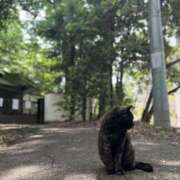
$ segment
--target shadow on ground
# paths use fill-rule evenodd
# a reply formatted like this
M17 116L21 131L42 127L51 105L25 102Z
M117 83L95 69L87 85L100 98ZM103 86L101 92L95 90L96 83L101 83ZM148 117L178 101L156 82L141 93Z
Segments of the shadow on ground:
M52 125L45 125L39 126L38 130L32 135L15 145L8 147L1 148L0 155L0 179L3 180L107 180L125 179L132 180L145 180L152 179L164 180L168 179L175 180L180 180L180 152L179 154L180 144L175 145L165 141L163 142L152 142L134 139L133 141L135 146L137 159L143 161L152 163L155 169L154 173L146 173L138 170L129 172L124 176L108 176L105 174L103 166L99 159L97 151L97 137L98 129L94 127L88 128L62 128L57 124Z

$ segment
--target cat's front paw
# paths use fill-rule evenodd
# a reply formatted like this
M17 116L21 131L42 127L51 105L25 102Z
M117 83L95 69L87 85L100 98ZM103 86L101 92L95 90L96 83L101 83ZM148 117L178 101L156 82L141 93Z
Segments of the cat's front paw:
M125 171L121 168L120 168L116 170L116 175L124 175L125 173Z

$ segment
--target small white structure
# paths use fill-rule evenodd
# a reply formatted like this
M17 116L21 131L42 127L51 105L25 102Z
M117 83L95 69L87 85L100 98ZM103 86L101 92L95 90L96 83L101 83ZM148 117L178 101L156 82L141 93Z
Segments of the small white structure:
M23 113L26 114L36 115L37 113L37 102L39 97L37 96L32 95L28 94L25 94L23 98L24 103L23 106Z
M4 100L1 96L0 99L0 107L3 107Z
M175 103L176 107L176 112L177 118L176 127L180 127L180 94L178 91L175 95L176 99L175 101L176 105Z
M64 95L62 94L54 93L50 93L46 95L45 96L45 122L62 122L67 121L69 117L69 113L62 108L61 105L64 101ZM86 120L89 120L90 118L90 112L91 108L95 114L96 102L96 101L97 100L88 98L87 101ZM73 122L74 121L82 121L82 117L80 111L77 111L74 116Z
M60 103L63 102L63 96L62 94L50 93L45 96L45 122L56 122L58 121L63 122L67 120L67 113L60 107Z
M19 110L19 99L12 99L12 109L15 110Z

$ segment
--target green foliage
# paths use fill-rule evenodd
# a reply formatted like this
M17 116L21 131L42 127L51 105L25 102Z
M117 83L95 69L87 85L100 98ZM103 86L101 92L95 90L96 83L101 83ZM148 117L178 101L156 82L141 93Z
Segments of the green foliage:
M21 53L20 51L23 46L22 41L21 26L19 21L17 20L11 21L11 20L7 22L9 23L8 24L5 30L0 31L0 71L2 74L4 70L6 72L17 71L18 69L18 64L16 63Z
M60 61L55 58L49 58L47 55L47 54L46 50L41 49L39 50L38 48L31 45L27 44L25 48L26 48L23 55L24 61L22 61L22 58L18 63L20 68L21 67L23 70L24 76L28 77L27 78L32 80L36 93L43 95L48 92L55 91L58 87L59 86L55 84L55 81L62 76L62 72L59 72L55 69L60 65Z
M27 78L32 80L38 93L43 94L47 92L59 90L65 94L65 100L64 105L70 113L69 119L72 119L76 111L80 111L84 121L87 108L87 98L94 98L98 101L99 115L101 115L115 104L119 104L123 105L131 103L134 99L131 88L127 85L128 77L139 83L148 77L150 67L148 27L148 5L146 1L138 0L123 1L117 0L52 0L38 1L34 0L24 1L13 1L9 0L0 2L0 26L7 25L5 30L0 31L0 72L17 72ZM165 34L166 56L170 58L174 51L167 41L168 37L175 36L179 31L179 7L180 5L178 0L162 0L163 30ZM31 17L28 22L20 22L18 18L18 13L14 13L23 10ZM171 81L178 81L178 76L179 70L176 66L176 70L169 74ZM23 35L29 33L30 38L28 42L24 40ZM60 83L63 78L65 79L65 84L59 88ZM44 18L39 17L44 13ZM7 7L5 10L1 7Z
M66 102L72 115L78 109L86 109L85 104L88 97L99 99L99 113L101 114L116 102L119 104L129 103L129 98L125 96L129 94L124 88L123 82L125 73L131 76L135 81L142 81L149 69L149 49L147 15L147 3L139 0L122 1L116 0L89 0L85 1L81 0L64 0L60 1L47 1L43 3L33 1L33 5L29 9L32 13L39 11L45 11L46 17L45 19L36 23L35 32L40 36L46 38L47 42L51 42L51 46L49 50L52 57L60 58L62 63L58 70L63 71L66 80L65 91L67 98ZM163 23L166 36L172 35L177 24L177 12L172 11L173 5L172 1L162 1L163 12L164 16ZM171 49L166 42L167 57ZM173 27L169 26L170 18L174 19L173 23ZM115 85L112 80L114 76L117 80Z
M16 17L15 12L16 8L15 5L15 1L13 0L1 0L0 3L0 29L3 28L5 28L7 24L6 21L10 19L14 19L15 15Z
M180 84L180 62L178 63L177 63L170 68L168 72L169 78L171 82L178 84ZM171 59L170 63L172 61L179 60L180 58L180 47L178 46L177 46L173 48L169 57L170 61Z
M30 80L35 89L37 94L43 94L53 89L53 87L58 87L55 84L55 80L60 77L62 73L56 71L56 67L60 65L60 61L55 58L50 58L48 57L46 49L39 48L36 43L31 42L31 44L26 43L23 41L22 26L20 21L17 18L13 20L8 20L6 28L0 31L0 74L12 74L16 73L22 76L22 78Z

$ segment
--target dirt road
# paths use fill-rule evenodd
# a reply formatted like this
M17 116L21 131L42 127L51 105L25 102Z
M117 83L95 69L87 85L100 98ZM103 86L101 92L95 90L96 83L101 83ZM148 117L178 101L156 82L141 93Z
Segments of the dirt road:
M63 128L56 124L51 125L45 125L38 127L38 130L34 132L34 134L15 144L8 147L0 147L0 180L120 180L174 180L180 180L180 145L165 141L163 142L156 142L133 139L133 143L136 149L137 159L152 163L155 169L154 173L147 173L138 170L127 173L125 176L107 176L104 171L103 166L99 159L97 151L97 134L98 130L96 127L86 128L79 127L73 128Z

